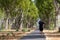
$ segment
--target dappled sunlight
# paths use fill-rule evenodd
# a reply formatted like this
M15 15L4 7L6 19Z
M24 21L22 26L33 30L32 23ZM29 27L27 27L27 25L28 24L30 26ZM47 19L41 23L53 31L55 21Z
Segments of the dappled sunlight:
M2 40L6 40L4 39L9 40L11 39L12 40L54 40L54 36L56 39L57 40L60 38L60 0L0 0L0 39Z

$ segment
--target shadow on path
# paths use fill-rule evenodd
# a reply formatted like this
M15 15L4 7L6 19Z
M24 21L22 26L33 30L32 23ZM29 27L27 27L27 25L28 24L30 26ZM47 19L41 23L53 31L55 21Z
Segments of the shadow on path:
M39 30L35 30L35 31L30 34L29 34L26 36L25 36L19 40L46 40L46 38L44 34L45 33L40 33Z

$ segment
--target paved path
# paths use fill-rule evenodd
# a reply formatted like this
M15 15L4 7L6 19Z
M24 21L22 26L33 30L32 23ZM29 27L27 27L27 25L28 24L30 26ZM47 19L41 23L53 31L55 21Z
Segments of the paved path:
M38 32L40 31L38 30L36 30L30 34L27 34L29 35L22 37L24 38L18 39L21 40L46 40L46 38L43 32L42 34Z

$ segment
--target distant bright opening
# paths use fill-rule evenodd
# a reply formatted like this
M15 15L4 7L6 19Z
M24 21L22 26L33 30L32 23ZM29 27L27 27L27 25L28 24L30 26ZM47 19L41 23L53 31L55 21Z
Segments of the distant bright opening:
M33 1L35 0L31 0Z

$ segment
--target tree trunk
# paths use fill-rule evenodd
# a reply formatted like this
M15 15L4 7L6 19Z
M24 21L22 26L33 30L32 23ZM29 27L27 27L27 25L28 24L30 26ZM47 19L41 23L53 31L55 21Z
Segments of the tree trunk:
M54 0L54 2L56 13L56 20L55 18L56 22L56 29L57 27L60 33L60 26L58 26L59 24L58 25L59 21L58 23L59 18L58 20L59 10L60 10L59 7L59 2L58 4L57 0Z
M9 16L10 13L8 8L4 8L5 10L5 15L6 13L5 17L6 19L5 20L6 24L5 25L5 29L8 29L9 25L9 18L10 14Z
M7 30L9 25L7 24L9 24L8 19L7 17L6 21L5 30L6 28Z
M21 10L21 19L20 30L22 30L23 26L23 12Z

